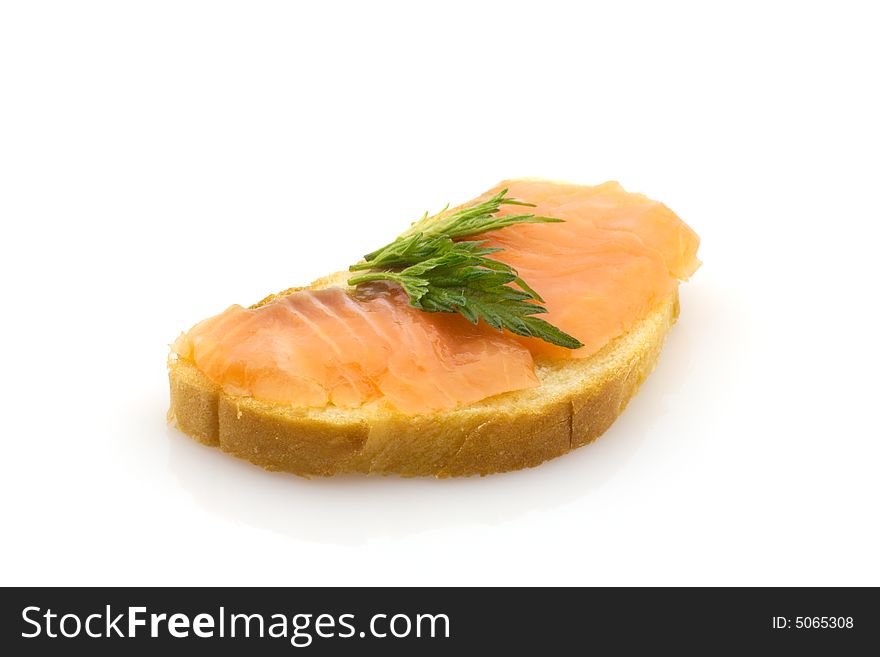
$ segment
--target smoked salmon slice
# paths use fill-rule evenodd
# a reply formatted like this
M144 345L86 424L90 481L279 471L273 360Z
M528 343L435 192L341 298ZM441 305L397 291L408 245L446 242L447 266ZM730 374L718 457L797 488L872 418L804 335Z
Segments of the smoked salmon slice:
M455 408L506 392L538 386L535 360L588 357L628 330L672 294L680 280L685 280L701 265L696 256L700 238L665 205L626 191L615 181L592 187L535 180L515 180L502 183L476 200L480 201L508 187L509 196L535 205L534 213L563 219L564 223L518 224L476 238L502 250L492 256L512 266L544 299L548 312L543 318L579 339L585 346L572 351L532 338L522 338L450 313L427 313L410 307L406 294L393 284L373 284L357 291L341 287L297 291L253 308L235 306L198 324L174 343L173 353L194 363L204 374L230 394L301 407L385 405L411 415ZM522 208L503 206L500 214L521 213Z
M699 239L695 232L664 205L639 194L627 193L616 181L590 187L541 181L514 180L501 183L482 199L506 187L510 196L534 204L534 213L563 219L566 223L517 225L487 235L488 245L503 249L492 257L511 265L544 299L548 312L543 318L581 340L585 346L573 351L557 347L536 339L524 339L532 353L559 358L582 358L594 354L612 339L624 333L672 293L680 280L685 280L702 264L696 257ZM503 205L498 215L513 214L521 210Z
M178 356L193 361L202 372L232 395L249 395L266 401L303 406L336 406L349 408L380 400L407 414L457 407L503 392L537 386L538 382L530 352L525 346L485 325L474 325L459 315L423 312L409 306L406 295L397 287L375 286L368 297L358 299L341 287L296 292L254 309L232 306L223 313L197 325L174 344Z

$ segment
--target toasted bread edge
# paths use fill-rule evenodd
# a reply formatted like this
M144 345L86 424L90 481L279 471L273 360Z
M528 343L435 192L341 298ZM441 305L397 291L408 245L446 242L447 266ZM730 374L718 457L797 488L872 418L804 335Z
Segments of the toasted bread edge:
M589 358L536 364L541 387L507 393L458 409L413 417L378 407L301 409L228 395L187 360L172 358L169 362L170 396L169 420L191 437L267 469L288 472L307 477L352 473L442 477L483 475L531 467L595 440L611 426L655 366L668 331L677 319L679 308L677 291L626 333Z

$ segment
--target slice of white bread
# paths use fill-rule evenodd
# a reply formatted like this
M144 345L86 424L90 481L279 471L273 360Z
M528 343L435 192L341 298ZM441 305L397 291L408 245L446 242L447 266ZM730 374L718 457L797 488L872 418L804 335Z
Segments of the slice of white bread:
M173 356L169 361L171 400L169 418L187 435L265 468L307 476L349 473L450 476L482 475L534 466L597 439L618 417L657 362L667 332L678 316L677 291L626 333L589 358L547 362L535 360L540 387L505 393L454 410L414 416L368 406L360 409L324 408L298 408L228 395L188 361ZM345 285L346 272L316 281L311 288ZM271 302L275 294L255 305Z

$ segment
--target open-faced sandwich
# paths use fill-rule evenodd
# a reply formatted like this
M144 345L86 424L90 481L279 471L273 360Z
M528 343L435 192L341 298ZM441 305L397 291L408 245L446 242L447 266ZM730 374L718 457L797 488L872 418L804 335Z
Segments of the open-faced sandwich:
M453 476L492 473L532 466L593 441L610 426L656 363L665 337L678 315L678 285L698 268L698 236L667 207L611 182L593 187L526 179L505 181L473 201L421 219L395 240L345 271L273 295L247 308L235 305L195 326L175 341L169 363L172 420L189 436L266 468L310 476L352 472L384 474Z

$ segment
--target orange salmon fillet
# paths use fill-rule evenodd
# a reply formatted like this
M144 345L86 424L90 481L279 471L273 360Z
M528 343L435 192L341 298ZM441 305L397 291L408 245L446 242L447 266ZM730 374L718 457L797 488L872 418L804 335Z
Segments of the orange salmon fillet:
M582 341L585 347L572 351L535 339L523 339L532 353L560 358L585 357L595 353L611 340L624 333L670 295L680 280L685 280L702 264L696 257L699 239L695 232L664 205L639 194L627 193L616 181L590 187L540 181L515 180L503 182L479 199L484 200L506 187L510 196L537 205L529 212L564 219L565 223L515 225L487 235L488 245L505 249L492 256L511 265L544 299L548 312L543 318ZM500 215L523 213L523 209L508 205L501 208Z
M459 407L505 392L538 386L534 358L582 358L593 354L644 317L699 267L697 235L663 204L626 191L615 181L592 187L533 180L505 181L479 198L480 202L507 186L510 197L536 204L529 212L564 219L565 223L519 224L477 238L504 249L491 257L509 263L544 299L549 313L541 316L583 342L585 346L573 351L492 329L483 323L475 326L458 314L426 313L410 307L406 295L393 285L375 285L367 296L338 287L298 291L256 308L233 307L200 323L179 338L172 348L179 357L189 359L209 378L229 393L300 407L357 407L367 404L382 404L411 415ZM522 214L523 208L502 206L501 214Z
M429 314L412 308L401 289L388 287L367 299L357 299L340 287L296 292L253 310L234 305L222 314L202 322L177 341L174 348L178 356L192 360L201 371L231 394L253 396L266 401L303 406L335 406L351 408L381 399L406 414L451 408L503 392L539 385L529 350L506 335L453 314Z

